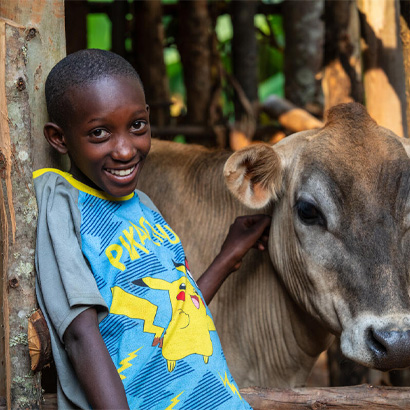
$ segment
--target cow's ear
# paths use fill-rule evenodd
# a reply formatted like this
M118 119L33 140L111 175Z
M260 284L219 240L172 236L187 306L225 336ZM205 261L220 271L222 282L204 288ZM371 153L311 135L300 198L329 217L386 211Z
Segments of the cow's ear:
M261 208L268 204L270 200L276 201L282 189L283 169L280 158L271 145L263 144L255 144L236 152L229 157L224 167L224 173L226 184L235 197L250 208Z

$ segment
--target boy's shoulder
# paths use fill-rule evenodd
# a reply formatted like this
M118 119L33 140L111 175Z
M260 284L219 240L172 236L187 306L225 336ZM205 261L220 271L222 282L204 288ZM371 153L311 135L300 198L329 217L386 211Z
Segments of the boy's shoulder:
M34 187L36 192L37 202L46 192L44 191L54 192L59 189L60 186L64 188L62 189L67 192L72 185L69 180L71 175L66 172L57 169L51 168L44 168L33 172Z
M59 185L62 185L64 190L71 188L75 191L82 191L90 193L92 195L106 199L111 199L107 196L103 192L93 189L78 181L69 173L53 168L44 168L33 172L34 184L37 196L38 197L40 192L44 190L47 187L54 189ZM151 210L161 214L156 206L148 196L148 195L136 188L135 193L138 196L140 203L144 205Z
M71 176L69 173L53 168L43 168L33 172L32 174L35 186L43 186L51 183L52 184L58 181L65 181L69 182Z

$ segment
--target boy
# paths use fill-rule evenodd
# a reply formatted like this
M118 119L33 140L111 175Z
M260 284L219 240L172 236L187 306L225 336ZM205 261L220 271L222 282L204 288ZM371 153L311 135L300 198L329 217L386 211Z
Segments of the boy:
M150 148L149 111L140 79L130 64L116 54L100 50L84 50L68 56L54 67L46 81L47 107L51 122L45 124L44 134L49 143L61 154L68 154L71 162L70 174L49 168L34 172L36 194L39 209L36 257L38 300L49 324L54 358L58 375L58 408L129 408L133 409L200 408L223 409L250 408L239 394L227 367L207 305L228 275L239 267L242 257L254 245L263 250L264 232L270 222L268 216L260 215L238 218L232 226L219 254L196 284L191 276L179 238L166 223L148 197L136 189L139 174Z

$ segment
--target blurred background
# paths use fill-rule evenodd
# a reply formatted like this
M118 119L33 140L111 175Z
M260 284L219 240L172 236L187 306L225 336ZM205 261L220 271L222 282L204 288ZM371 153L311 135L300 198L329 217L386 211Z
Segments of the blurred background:
M342 70L348 78L337 86L345 89L337 102L352 100L363 102L363 88L361 84L359 14L356 2L351 0L333 1L314 0L296 1L271 0L211 1L202 0L190 1L167 0L129 1L100 0L80 1L65 1L67 54L85 48L99 48L113 51L125 57L139 72L145 87L147 101L150 105L153 135L160 138L199 143L210 146L240 148L254 140L275 142L295 131L320 126L324 110L335 102L323 86L325 69L327 83L338 75L337 70L329 71L329 61L335 57L347 61L349 67ZM292 111L290 118L284 118L283 114Z

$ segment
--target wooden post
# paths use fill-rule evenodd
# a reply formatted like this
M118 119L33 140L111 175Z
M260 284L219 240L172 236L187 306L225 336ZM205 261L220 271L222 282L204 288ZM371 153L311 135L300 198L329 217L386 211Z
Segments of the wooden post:
M208 2L205 0L199 0L195 1L183 1L178 3L178 19L179 23L178 27L177 44L184 70L184 82L186 87L187 103L187 122L195 125L206 124L209 113L211 90L210 53L210 47L211 41L210 32L211 22L208 9Z
M336 0L325 2L325 28L324 67L322 81L322 86L324 97L324 112L335 105L355 101L359 102L363 104L363 91L361 61L360 36L360 27L357 6L355 0Z
M409 103L410 101L410 2L407 0L400 0L400 35L402 44L403 54L403 58L405 74L405 86L406 98ZM409 133L410 127L410 108L409 104L406 104L407 128Z
M324 10L324 0L298 0L296 1L285 1L282 3L283 17L283 23L286 42L284 53L285 98L297 106L306 109L320 111L322 97L321 92L320 81L317 76L321 69L323 60L324 26L323 22L321 18Z
M36 220L37 210L32 181L32 170L44 166L55 166L42 134L42 127L47 118L44 100L44 81L50 69L65 53L64 28L64 0L39 0L35 2L19 0L10 0L0 3L0 190L0 249L2 256L0 263L0 396L4 397L8 408L38 408L41 400L41 385L39 376L31 373L27 339L28 317L36 307L34 259Z
M138 1L133 3L134 11L133 38L133 55L135 66L143 82L146 95L147 102L150 106L150 113L151 123L160 127L168 126L170 122L170 113L169 106L171 101L164 57L163 47L165 39L164 27L162 21L162 3L158 0L147 0L143 1Z
M365 43L363 51L364 85L366 107L369 113L378 124L390 129L400 136L407 136L405 80L403 56L399 30L399 0L393 0L358 0L358 5L361 16L362 33Z

